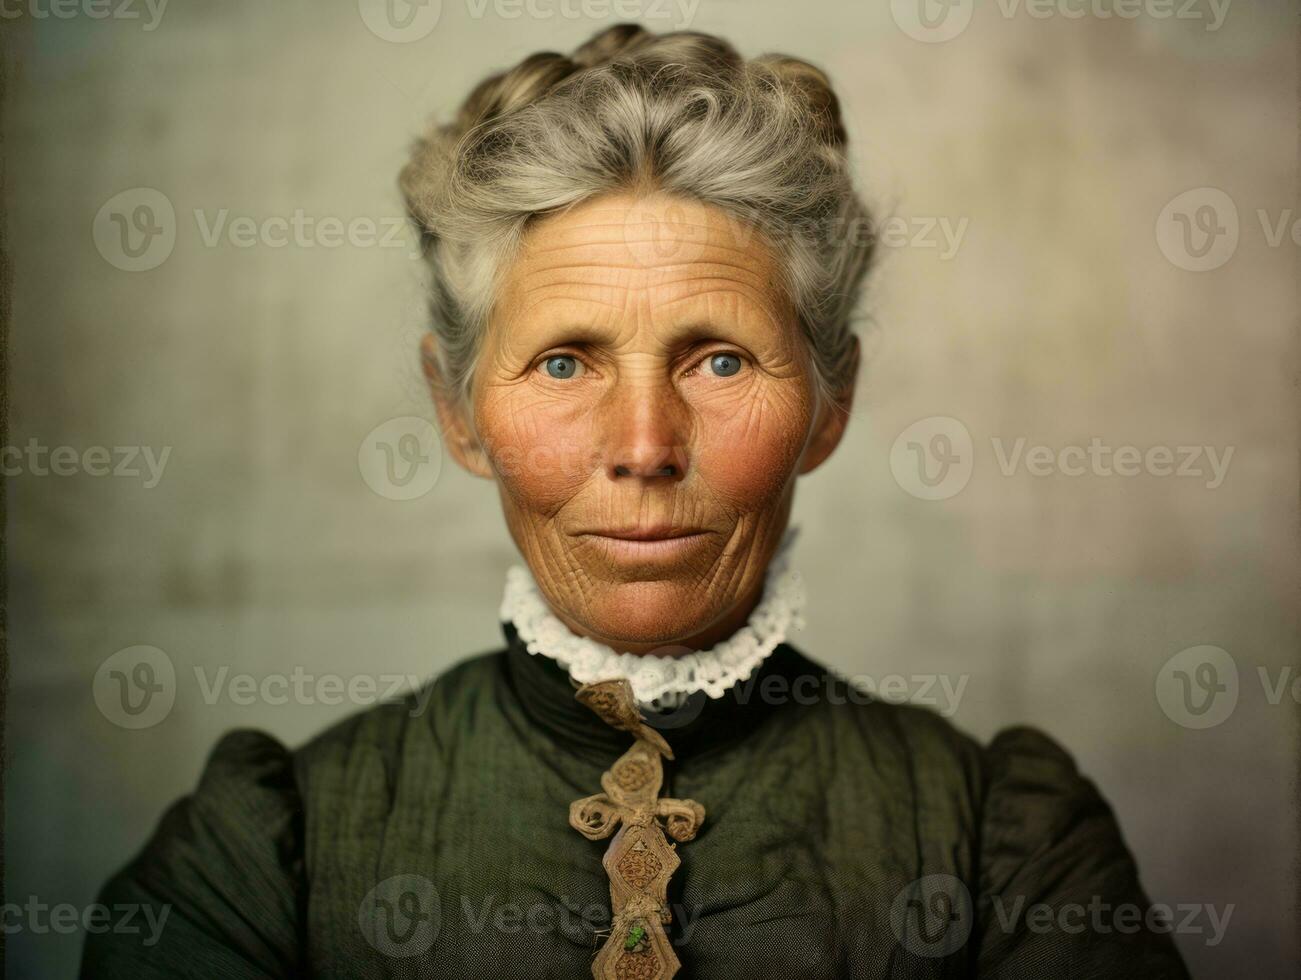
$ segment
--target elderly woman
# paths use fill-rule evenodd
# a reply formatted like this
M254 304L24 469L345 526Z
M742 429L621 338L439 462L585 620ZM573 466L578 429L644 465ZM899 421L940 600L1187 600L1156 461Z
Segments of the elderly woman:
M872 252L866 212L853 191L838 101L818 69L786 56L744 60L722 39L620 26L601 33L571 55L538 54L478 85L454 120L420 140L400 182L431 268L434 326L422 354L449 453L468 471L496 482L509 530L529 567L511 570L501 608L506 648L459 663L413 699L363 712L292 752L260 732L234 732L218 743L195 793L172 807L143 853L107 885L104 902L144 904L164 923L160 936L92 934L83 965L87 976L648 978L867 977L1184 977L1165 919L1152 913L1110 809L1061 748L1033 729L1008 729L983 748L928 711L873 701L842 685L786 642L801 616L799 578L787 566L793 488L835 450L845 430L860 354L849 320Z

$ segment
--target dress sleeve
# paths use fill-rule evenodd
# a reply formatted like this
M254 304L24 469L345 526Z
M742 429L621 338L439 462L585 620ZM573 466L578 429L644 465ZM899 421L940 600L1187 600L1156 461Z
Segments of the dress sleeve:
M223 737L212 752L196 791L169 808L145 849L104 887L99 902L108 906L136 905L138 931L111 930L88 934L80 974L87 978L263 978L299 975L298 913L303 894L303 812L289 751L270 736L254 731L235 731Z
M1003 978L1141 978L1145 980L1185 980L1189 976L1169 934L1173 921L1155 916L1139 882L1136 865L1125 844L1112 811L1091 781L1079 774L1071 757L1049 737L1031 728L1013 728L998 734L986 752L986 790L981 825L981 871L975 904L979 943L979 975Z

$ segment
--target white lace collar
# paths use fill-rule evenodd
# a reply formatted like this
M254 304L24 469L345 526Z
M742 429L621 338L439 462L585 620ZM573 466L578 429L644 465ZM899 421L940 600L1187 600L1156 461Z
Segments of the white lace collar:
M565 668L572 679L580 684L622 678L630 681L635 699L652 709L673 708L698 691L716 699L751 674L793 630L802 629L805 596L800 574L788 568L791 548L799 529L791 526L786 533L768 569L763 594L744 627L710 649L672 657L620 653L589 638L576 635L550 611L529 570L520 564L509 568L499 617L512 623L529 653L547 656Z

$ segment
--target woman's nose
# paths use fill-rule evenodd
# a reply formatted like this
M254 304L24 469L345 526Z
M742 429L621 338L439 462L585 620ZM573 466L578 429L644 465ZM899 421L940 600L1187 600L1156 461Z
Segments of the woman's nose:
M605 469L611 479L629 478L679 480L686 475L690 456L687 445L689 430L689 413L672 385L643 383L622 385L598 411L603 416L606 451Z

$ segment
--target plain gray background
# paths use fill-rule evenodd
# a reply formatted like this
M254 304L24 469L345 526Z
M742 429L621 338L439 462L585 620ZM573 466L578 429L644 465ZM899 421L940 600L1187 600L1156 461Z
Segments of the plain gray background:
M1297 976L1297 48L1294 3L1232 0L1216 30L1210 0L1139 4L966 3L927 7L955 36L918 40L916 0L846 5L472 0L414 9L410 41L385 31L375 2L175 2L139 17L51 16L48 0L5 0L5 187L8 247L15 269L11 331L10 447L172 447L161 478L46 474L8 454L11 688L6 813L6 901L81 907L143 843L166 805L193 787L206 753L222 731L260 726L293 745L366 703L365 697L248 698L229 679L415 676L419 680L501 642L496 616L505 568L517 559L489 484L471 479L446 460L429 492L409 502L378 494L364 482L359 454L373 428L395 416L430 416L416 344L424 327L419 266L409 244L278 245L275 224L248 244L206 232L238 217L395 226L402 216L394 183L407 145L431 113L447 114L487 72L540 49L566 50L628 15L652 28L721 32L748 55L779 49L823 66L840 92L864 193L895 218L863 312L873 328L855 414L841 451L801 483L796 558L809 587L808 627L796 642L828 665L879 682L900 675L903 694L923 699L965 682L961 699L937 705L979 739L1016 722L1051 732L1103 788L1139 861L1153 901L1232 908L1222 943L1188 931L1177 938L1197 977ZM1218 486L1203 454L1199 474L1166 474L1158 464L1130 477L1089 467L1004 473L999 451L1103 445L1233 451ZM105 660L143 644L162 650L175 671L174 704L157 723L137 731L101 708ZM160 265L124 272L106 254L114 195L141 188L164 195L174 208L174 247ZM960 493L922 500L909 476L907 443L890 450L910 424L955 418L969 435L970 479ZM7 916L7 971L15 977L71 975L82 933L43 931L26 913ZM1198 653L1170 662L1181 650L1212 644L1232 657L1238 701L1215 716L1180 713L1179 675L1195 678Z

